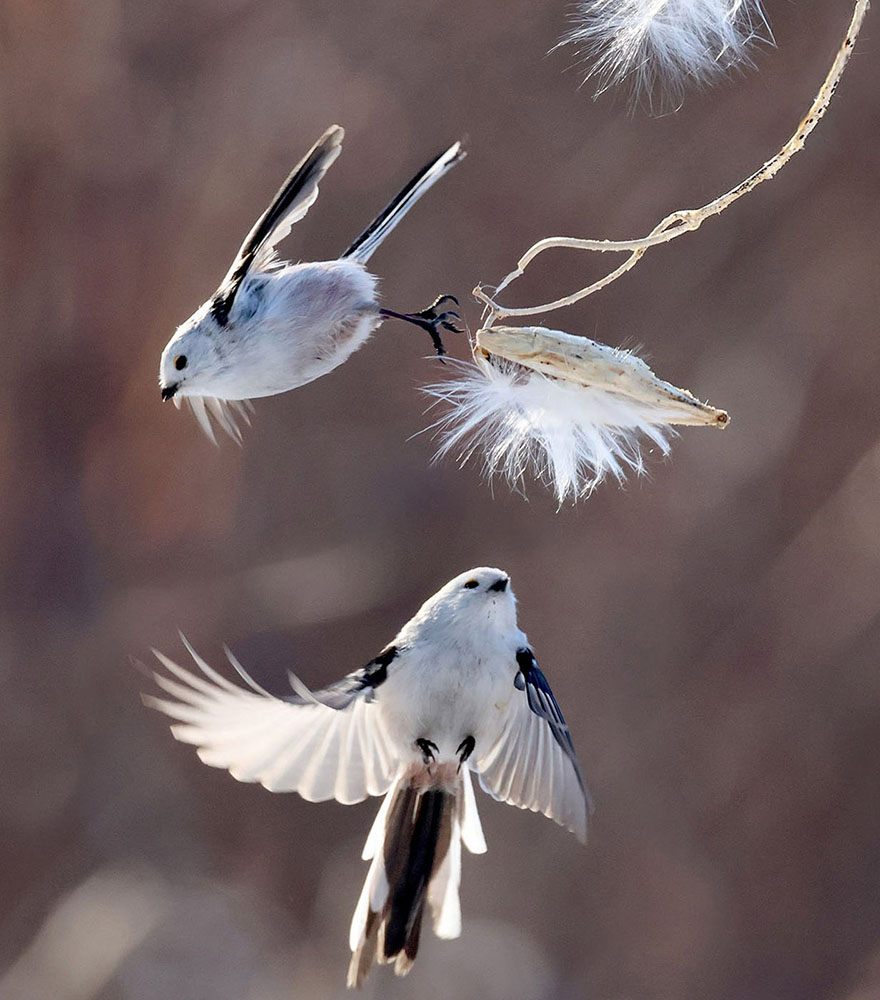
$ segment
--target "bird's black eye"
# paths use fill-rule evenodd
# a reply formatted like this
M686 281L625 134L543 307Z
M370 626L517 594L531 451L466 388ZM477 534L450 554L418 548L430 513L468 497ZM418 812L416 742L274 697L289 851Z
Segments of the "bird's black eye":
M179 371L185 369L188 363L188 358L184 355L180 355L174 358L174 367Z
M464 583L464 588L469 589L473 589L479 586L479 582L475 579L471 579Z

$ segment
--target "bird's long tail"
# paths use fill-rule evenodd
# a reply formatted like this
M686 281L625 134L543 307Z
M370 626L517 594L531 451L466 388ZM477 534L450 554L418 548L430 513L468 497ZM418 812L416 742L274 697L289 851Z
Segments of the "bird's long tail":
M376 958L381 963L393 963L396 975L406 975L416 958L425 903L430 907L435 934L442 938L455 938L462 932L459 894L462 843L473 853L483 853L486 849L468 769L443 764L429 773L423 768L408 770L395 781L385 798L368 837L362 857L372 862L352 921L350 936L352 955L347 978L348 988L361 986Z
M361 263L366 263L385 238L396 226L413 205L443 176L466 155L460 142L456 142L451 147L428 163L399 193L375 220L364 231L344 253L341 258L351 258Z

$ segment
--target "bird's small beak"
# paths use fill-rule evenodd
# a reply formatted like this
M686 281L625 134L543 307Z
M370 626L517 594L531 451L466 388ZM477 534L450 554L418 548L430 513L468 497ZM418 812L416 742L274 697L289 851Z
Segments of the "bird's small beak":
M489 586L488 590L496 592L504 592L506 589L509 582L509 577L505 577L499 578L496 582Z
M163 402L166 402L172 399L175 395L179 387L179 383L174 383L161 387L161 397Z

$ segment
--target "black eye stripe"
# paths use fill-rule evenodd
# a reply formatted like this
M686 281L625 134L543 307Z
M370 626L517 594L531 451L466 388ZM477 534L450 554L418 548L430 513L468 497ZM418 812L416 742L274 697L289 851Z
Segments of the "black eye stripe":
M469 589L474 589L479 585L477 580L471 579L464 583L464 588Z

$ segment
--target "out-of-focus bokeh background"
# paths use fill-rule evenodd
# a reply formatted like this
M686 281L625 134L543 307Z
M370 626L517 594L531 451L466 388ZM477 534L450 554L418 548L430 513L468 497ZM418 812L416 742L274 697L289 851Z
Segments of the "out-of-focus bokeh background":
M374 970L367 996L518 1000L873 998L880 995L880 454L877 244L880 105L874 11L825 121L782 174L696 233L650 253L626 279L549 322L612 344L641 345L658 374L731 411L729 431L685 429L669 460L649 458L650 476L558 512L548 491L531 485L527 501L448 461L434 466L419 385L442 376L423 336L392 323L338 372L291 394L260 401L243 446L211 446L188 414L159 403L158 355L173 329L213 290L246 232L292 164L331 121L347 127L346 145L315 206L283 249L296 260L334 257L424 161L459 135L469 135L470 157L420 203L373 260L388 306L418 309L440 292L457 291L473 328L480 314L468 295L477 280L496 281L534 240L550 234L637 237L670 210L705 203L767 159L790 134L823 78L850 15L848 0L767 1L779 48L755 53L759 69L687 101L672 117L630 116L621 96L592 102L569 50L545 55L566 25L565 3L371 3L92 0L45 5L7 0L2 15L3 364L0 385L2 600L0 604L0 957L0 994L11 1000L279 1000L343 996L348 924L366 869L358 855L378 803L314 805L245 785L201 764L138 699L148 682L131 666L154 646L183 659L179 628L219 667L225 641L262 682L281 687L288 667L319 685L365 663L440 584L471 565L496 564L512 572L522 622L568 716L598 807L588 849L546 819L480 798L490 853L464 861L464 938L447 944L427 933L409 979ZM609 263L563 252L545 257L515 289L518 302L540 301L577 286ZM447 336L452 354L466 356L465 339Z

